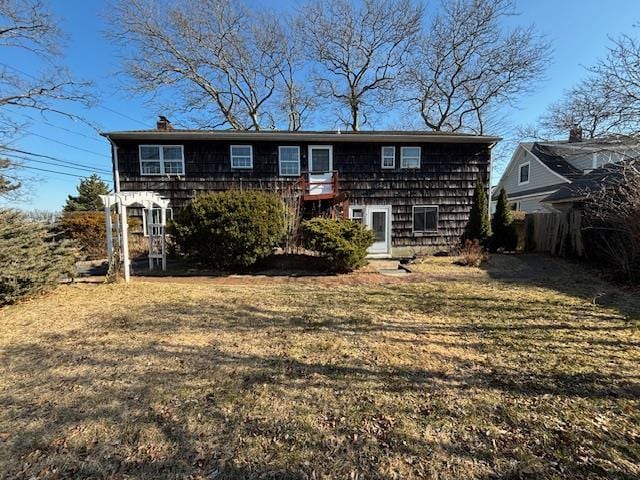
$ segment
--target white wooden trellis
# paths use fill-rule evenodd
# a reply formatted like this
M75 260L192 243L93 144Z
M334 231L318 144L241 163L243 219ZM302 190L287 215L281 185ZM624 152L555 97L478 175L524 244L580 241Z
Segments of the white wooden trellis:
M111 218L111 208L117 206L119 214L119 229L121 252L124 270L124 279L128 282L130 278L130 264L128 248L128 234L127 207L142 206L146 211L146 221L149 237L149 270L153 269L156 263L160 263L162 270L166 271L166 242L165 238L166 216L169 200L162 197L156 193L147 191L129 192L124 191L100 196L105 208L106 234L107 249L109 264L113 261L114 250L113 245L113 228ZM160 213L159 217L153 215L154 209L158 209Z

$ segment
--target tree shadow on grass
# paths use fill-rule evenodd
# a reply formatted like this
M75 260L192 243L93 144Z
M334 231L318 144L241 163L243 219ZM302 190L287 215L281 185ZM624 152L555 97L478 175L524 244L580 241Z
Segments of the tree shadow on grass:
M388 287L383 295L364 295L370 301L325 313L313 295L292 302L288 310L249 300L158 301L132 306L124 313L106 315L75 331L49 333L5 347L0 358L7 380L0 397L0 418L14 426L0 453L8 477L54 476L76 478L249 478L349 478L354 472L364 478L394 478L393 467L401 478L435 475L446 478L589 476L626 478L624 468L599 450L595 456L611 463L608 468L580 461L585 449L603 444L629 462L638 460L623 429L612 429L604 441L601 432L580 428L569 438L566 431L544 424L550 418L538 413L527 422L509 420L496 409L495 400L523 402L516 412L519 416L548 403L551 419L564 421L562 407L576 403L612 408L616 401L635 402L640 394L640 380L634 371L579 371L495 362L496 346L508 333L514 355L546 347L550 336L561 334L560 341L586 341L579 334L615 335L628 329L618 320L587 309L581 312L590 323L563 322L579 305L556 305L557 314L551 314L544 299L516 306L517 320L508 325L499 321L509 312L507 302L475 296L461 298L450 293ZM295 354L273 351L273 345L285 344L290 336L327 342L354 337L353 345L377 340L408 347L411 342L433 347L433 363L392 364L365 357L329 357L318 348ZM441 432L430 437L406 434L407 425ZM331 300L338 302L362 292L331 292ZM371 310L388 311L392 305L398 315L378 318ZM495 438L485 433L490 426L508 432ZM459 353L467 348L480 355L471 359ZM497 317L485 320L491 308ZM515 444L523 451L513 454Z

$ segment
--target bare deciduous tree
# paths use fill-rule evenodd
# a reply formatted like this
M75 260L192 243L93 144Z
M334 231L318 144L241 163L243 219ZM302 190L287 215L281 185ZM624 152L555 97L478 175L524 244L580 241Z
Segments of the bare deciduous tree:
M563 99L551 105L546 114L540 118L539 125L543 134L550 137L567 132L574 125L580 125L589 139L612 133L635 134L640 132L640 43L630 36L625 35L613 41L606 57L589 69L590 75L565 93Z
M427 128L437 131L484 133L487 115L500 104L511 103L530 89L542 75L551 49L546 41L537 35L533 27L523 28L517 27L505 32L502 23L505 17L513 14L513 0L453 0L443 3L441 12L436 15L430 27L419 43L419 47L411 63L412 67L406 77L405 85L410 93L406 99L418 110Z
M405 62L421 27L422 7L409 0L363 0L356 2L345 0L314 0L302 7L297 24L298 34L310 59L316 63L315 78L319 95L337 103L339 115L347 121L350 129L357 131L366 120L367 111L375 108L374 101L384 105L387 96L393 91L398 76L405 66Z
M208 126L228 125L235 129L260 129L266 126L273 127L275 121L271 104L285 64L278 25L274 24L273 17L256 15L240 2L231 0L190 0L174 4L149 0L121 0L114 5L113 29L110 36L120 42L124 50L125 70L136 81L135 90L153 95L162 89L171 89L171 93L180 96L175 109L188 113L203 113L207 118Z
M600 190L585 192L586 197L584 211L587 235L594 246L593 252L632 281L640 278L640 162L637 157L620 163L606 165L603 169L604 173L600 181L603 186Z
M37 75L25 72L0 60L0 152L10 156L6 149L2 147L8 140L24 126L15 120L15 112L22 110L34 110L42 114L53 113L76 119L79 117L65 109L66 102L77 102L87 105L91 103L91 98L87 91L88 83L74 80L65 68L59 62L63 35L56 26L57 21L48 11L44 2L40 0L0 0L0 51L20 50L25 55L31 55L37 61L50 66ZM12 177L5 175L0 176L0 195L15 191L19 183L17 175ZM0 162L0 168L6 170L12 168L12 162L3 158Z
M619 98L617 94L604 86L598 77L589 77L566 92L563 99L552 104L544 115L540 118L539 125L545 136L550 137L561 135L567 135L570 129L577 125L581 127L584 134L588 139L607 134L625 131L634 124L638 125L640 121L626 104L619 104Z

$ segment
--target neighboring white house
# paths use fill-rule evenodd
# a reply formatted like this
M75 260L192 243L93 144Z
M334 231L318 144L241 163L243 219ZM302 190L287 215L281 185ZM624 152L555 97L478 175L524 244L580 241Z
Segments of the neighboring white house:
M519 144L495 189L492 196L493 209L501 188L505 187L512 209L529 213L554 211L550 204L544 201L545 197L607 163L619 161L638 156L640 152L640 140L636 138L617 136L596 139L582 140L580 136L573 133L569 141L537 142L525 142Z

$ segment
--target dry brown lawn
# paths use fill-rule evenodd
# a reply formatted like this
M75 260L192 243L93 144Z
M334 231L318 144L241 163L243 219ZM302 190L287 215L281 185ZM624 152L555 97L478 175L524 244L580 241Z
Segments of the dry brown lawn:
M453 266L450 259L431 259L416 267L420 272L404 281L367 274L364 281L262 279L220 282L175 282L168 279L136 280L129 285L67 285L44 297L0 310L0 470L2 478L37 479L88 478L343 479L640 478L640 336L638 326L638 295L603 283L574 265L532 257L494 257L488 271Z

